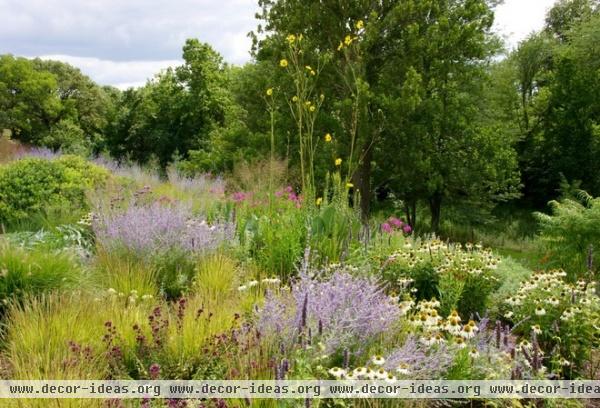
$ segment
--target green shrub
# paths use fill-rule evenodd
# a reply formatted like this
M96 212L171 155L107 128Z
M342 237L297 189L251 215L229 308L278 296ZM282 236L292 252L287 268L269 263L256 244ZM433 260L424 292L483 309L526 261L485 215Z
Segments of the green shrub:
M50 212L57 209L65 211L80 210L87 208L85 196L87 190L101 186L106 182L109 176L108 171L92 164L77 156L63 156L53 160L49 160L37 158L26 158L0 167L0 223L7 225L15 224L26 220L38 214Z
M552 215L537 213L536 215L541 225L540 239L543 247L547 252L547 259L551 267L559 267L564 269L570 274L569 279L574 280L586 273L595 271L600 260L599 252L600 248L600 198L594 198L581 191L580 196L580 202L570 199L565 199L561 201L551 201ZM595 250L590 251L590 246L596 246Z
M38 295L45 292L76 287L81 282L82 274L81 269L71 256L65 253L51 253L40 250L27 251L23 249L3 242L0 246L0 296L2 300L0 307L4 308L10 301L20 301L26 295Z

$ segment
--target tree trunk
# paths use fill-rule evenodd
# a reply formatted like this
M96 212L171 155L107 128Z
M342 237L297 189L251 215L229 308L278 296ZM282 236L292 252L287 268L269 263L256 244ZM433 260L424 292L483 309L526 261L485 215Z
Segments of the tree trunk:
M416 223L416 200L406 200L405 203L405 209L406 221L414 230Z
M360 203L361 217L364 222L368 220L370 212L371 196L371 176L372 168L371 164L372 158L372 150L369 143L363 147L362 155L362 159L357 170L356 179L356 186L359 190L360 196Z
M437 234L439 231L440 220L441 216L442 194L437 192L430 197L429 201L431 217L431 228L433 232Z

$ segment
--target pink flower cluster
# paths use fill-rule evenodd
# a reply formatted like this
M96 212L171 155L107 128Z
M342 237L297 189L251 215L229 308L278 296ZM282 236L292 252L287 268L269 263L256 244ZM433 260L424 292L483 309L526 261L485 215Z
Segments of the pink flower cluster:
M240 191L232 194L232 198L236 203L240 203L245 201L251 198L252 194L253 193L248 193L241 191Z
M381 230L385 233L390 234L396 230L400 230L407 234L412 233L412 227L408 224L397 218L392 216L385 222L381 226Z
M275 191L275 196L281 198L285 198L295 204L298 208L301 206L302 202L302 197L301 195L297 195L291 186L288 186L283 189L276 192Z

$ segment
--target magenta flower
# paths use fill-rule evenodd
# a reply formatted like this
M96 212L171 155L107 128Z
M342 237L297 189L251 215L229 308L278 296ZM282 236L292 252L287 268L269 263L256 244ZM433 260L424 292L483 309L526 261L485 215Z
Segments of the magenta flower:
M391 234L393 230L391 225L388 223L386 222L381 225L381 227L382 231L386 233Z
M403 229L404 233L408 234L412 232L412 229L410 225L406 224L407 225L404 225Z
M232 195L232 199L236 202L241 202L246 200L247 196L248 195L244 192L237 192Z
M395 217L390 217L388 221L388 223L392 225L395 228L400 229L403 225L403 221Z

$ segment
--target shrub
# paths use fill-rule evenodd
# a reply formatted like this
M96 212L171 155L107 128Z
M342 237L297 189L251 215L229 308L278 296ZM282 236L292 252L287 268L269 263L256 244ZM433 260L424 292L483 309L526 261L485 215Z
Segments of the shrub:
M570 199L565 199L561 201L551 201L552 215L537 213L536 216L540 223L540 237L542 245L548 252L548 259L550 266L562 268L571 274L571 280L575 280L587 272L597 271L597 266L600 261L600 219L600 198L594 198L581 191L580 196L580 202Z
M0 223L7 224L17 223L37 214L57 209L65 211L86 209L87 205L85 197L85 192L90 189L102 186L107 180L109 176L108 172L76 156L62 156L53 160L48 160L37 158L25 158L0 167Z
M67 253L52 253L37 249L28 251L10 244L0 243L0 308L4 308L6 304L12 301L20 302L25 297L29 295L38 295L56 290L63 290L75 287L82 282L82 272L80 266Z

